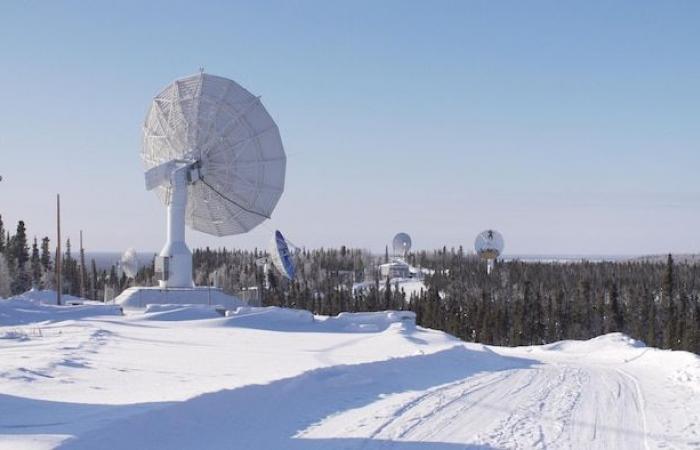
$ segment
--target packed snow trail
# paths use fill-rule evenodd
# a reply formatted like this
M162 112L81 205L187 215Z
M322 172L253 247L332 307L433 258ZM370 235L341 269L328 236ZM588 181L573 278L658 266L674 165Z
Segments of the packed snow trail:
M412 325L410 313L346 314L336 318L315 317L303 312L275 309L243 309L231 317L219 318L215 312L179 306L126 317L94 315L104 310L45 310L34 305L0 303L0 449L219 449L242 448L269 449L518 449L601 448L652 449L663 448L700 449L700 360L696 355L647 348L623 335L613 334L587 341L566 341L543 346L505 348L463 343L448 335Z

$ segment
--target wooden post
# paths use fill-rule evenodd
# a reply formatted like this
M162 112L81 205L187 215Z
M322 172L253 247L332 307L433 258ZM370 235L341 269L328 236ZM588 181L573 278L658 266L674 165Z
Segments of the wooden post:
M60 218L60 194L57 194L57 234L56 257L55 265L56 271L56 281L57 301L57 305L61 305L62 285L62 262L61 241Z

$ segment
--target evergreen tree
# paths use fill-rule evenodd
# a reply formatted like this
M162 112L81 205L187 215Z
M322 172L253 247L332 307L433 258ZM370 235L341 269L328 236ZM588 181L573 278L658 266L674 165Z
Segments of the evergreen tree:
M670 253L667 258L667 262L662 283L662 305L663 309L662 318L664 326L663 331L663 348L675 348L676 344L676 332L677 318L674 298L673 279L673 259Z
M5 252L6 247L5 234L4 225L2 219L2 215L0 215L0 254L4 254Z
M30 289L31 285L31 276L26 267L29 260L29 248L27 244L26 228L24 222L20 219L17 226L16 234L12 237L10 247L8 254L11 255L12 266L10 264L10 270L14 266L16 270L13 277L12 292L14 294L22 293Z
M40 260L44 271L47 272L51 271L51 255L49 247L50 240L46 236L42 238L41 247Z
M384 310L388 310L392 308L391 302L392 296L392 292L391 294L392 289L390 284L390 280L387 276L387 278L385 281L384 292L384 296L383 308Z
M26 264L29 259L29 249L27 240L26 229L24 221L20 220L18 223L16 233L12 239L13 248L12 249L13 255L19 270L24 269Z
M530 300L530 288L531 286L529 281L525 281L522 296L522 298L516 299L512 318L513 322L511 339L512 345L517 346L524 345L529 342L530 338L529 334L526 330L529 328L527 307Z
M6 261L4 253L0 253L0 299L6 298L11 295L12 281L10 274L9 268Z
M646 325L647 329L646 339L645 341L648 346L657 346L656 329L656 306L652 297L649 302L648 311L648 317Z
M42 267L40 259L39 249L38 244L36 236L33 241L30 260L31 269L32 277L32 285L38 288L42 288Z
M620 301L618 289L616 283L611 283L610 290L610 300L608 306L608 312L606 316L606 321L605 332L608 333L617 331L620 332L624 330L624 320L622 308Z
M90 297L94 300L98 299L97 295L98 281L98 274L95 260L93 257L91 260L91 271L92 275L90 279L90 290L91 294Z

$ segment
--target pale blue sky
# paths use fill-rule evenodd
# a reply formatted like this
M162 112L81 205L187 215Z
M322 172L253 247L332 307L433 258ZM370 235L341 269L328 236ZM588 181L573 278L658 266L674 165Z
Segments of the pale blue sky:
M93 250L159 250L165 236L165 210L153 194L144 190L139 152L141 123L152 96L173 79L193 73L202 65L210 73L232 78L259 96L277 122L288 154L287 187L270 224L245 235L219 239L189 231L190 246L266 247L272 227L282 229L294 243L310 247L347 245L382 250L396 231L407 231L418 248L471 245L476 233L491 226L504 232L507 253L627 254L700 251L700 1L499 2L489 1L419 2L395 1L168 2L2 1L0 5L0 213L9 227L24 217L32 234L53 234L54 193L62 192L65 234L77 239L78 229L85 229L86 245Z

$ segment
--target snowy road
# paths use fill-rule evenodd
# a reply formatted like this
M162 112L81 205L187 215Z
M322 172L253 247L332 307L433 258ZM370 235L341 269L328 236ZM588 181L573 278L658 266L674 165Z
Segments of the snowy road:
M125 317L80 318L69 322L0 326L0 386L0 449L100 449L129 448L151 449L240 448L273 449L561 449L600 448L655 449L659 448L700 449L700 358L687 353L648 349L618 333L583 342L567 341L545 346L505 348L466 344L437 331L418 329L400 318L377 315L311 322L305 316L272 312L253 316L180 321L173 317Z
M500 353L532 358L534 362L524 367L492 372L487 371L424 391L391 395L362 408L336 415L305 431L302 436L306 438L327 437L340 433L344 435L391 441L468 443L479 448L614 448L637 449L662 448L700 448L700 405L696 391L669 384L663 377L657 378L645 370L643 372L649 383L644 386L633 373L642 373L642 367L623 362L595 361L595 356L588 355L594 362L531 349L505 349ZM651 405L646 397L655 399Z

